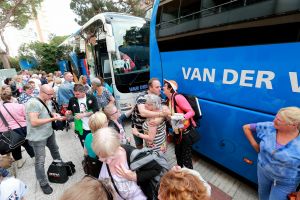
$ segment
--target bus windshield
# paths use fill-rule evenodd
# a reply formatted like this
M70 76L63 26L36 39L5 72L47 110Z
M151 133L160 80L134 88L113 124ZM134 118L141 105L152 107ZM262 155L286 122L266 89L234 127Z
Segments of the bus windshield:
M116 86L119 91L123 93L132 92L138 92L147 89L147 83L149 79L149 23L143 20L133 21L125 21L115 21L112 24L113 32L116 43L116 53L112 53L112 59L115 78Z

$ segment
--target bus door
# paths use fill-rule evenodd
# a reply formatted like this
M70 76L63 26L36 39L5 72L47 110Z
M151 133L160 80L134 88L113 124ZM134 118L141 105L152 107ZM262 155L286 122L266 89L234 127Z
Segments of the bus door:
M101 76L108 85L111 85L112 81L111 71L109 63L109 59L105 40L98 40L96 45L95 46L95 50L97 70L97 75Z

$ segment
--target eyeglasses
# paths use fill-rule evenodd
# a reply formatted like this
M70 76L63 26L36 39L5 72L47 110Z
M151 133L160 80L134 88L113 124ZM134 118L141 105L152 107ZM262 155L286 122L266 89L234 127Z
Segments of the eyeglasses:
M106 181L100 180L90 175L86 175L82 178L84 179L85 178L89 178L95 180L97 180L102 186L105 192L108 199L109 200L113 200L112 188L108 185L104 182Z
M41 91L44 93L49 96L53 96L55 94L51 93L53 94L49 94L44 91Z

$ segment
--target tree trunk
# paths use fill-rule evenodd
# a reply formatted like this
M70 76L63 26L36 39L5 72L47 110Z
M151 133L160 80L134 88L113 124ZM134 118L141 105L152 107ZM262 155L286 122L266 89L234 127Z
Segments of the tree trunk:
M0 60L2 61L4 69L8 69L11 68L10 65L8 57L6 53L7 52L0 52Z

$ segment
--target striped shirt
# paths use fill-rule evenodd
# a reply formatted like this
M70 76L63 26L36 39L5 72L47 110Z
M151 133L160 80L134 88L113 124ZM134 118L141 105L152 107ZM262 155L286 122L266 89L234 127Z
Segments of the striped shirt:
M153 143L155 146L156 147L160 147L164 145L166 145L166 124L164 119L158 126L156 130L156 134L154 138ZM145 121L143 124L143 128L144 134L148 134L149 127L148 125L148 121ZM159 150L158 148L157 150Z
M143 104L147 103L146 102L145 95L149 94L146 92L144 92L138 96L136 100L136 105L133 111L132 116L132 123L139 132L142 133L143 131L143 127L142 129L143 124L146 120L147 119L141 116L139 111L138 109L138 105Z

